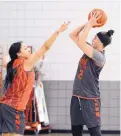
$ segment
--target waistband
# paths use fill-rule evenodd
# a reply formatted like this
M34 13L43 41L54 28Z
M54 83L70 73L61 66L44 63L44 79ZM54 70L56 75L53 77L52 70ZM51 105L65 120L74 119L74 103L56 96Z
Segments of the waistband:
M75 95L73 94L72 96L79 98L90 100L96 100L101 98L99 97L93 98L85 97L77 95Z

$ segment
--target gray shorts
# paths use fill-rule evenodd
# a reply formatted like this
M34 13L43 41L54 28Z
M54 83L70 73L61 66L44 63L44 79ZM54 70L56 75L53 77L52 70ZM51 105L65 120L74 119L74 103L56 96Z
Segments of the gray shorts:
M15 110L15 109L5 104L0 104L0 132L3 133L14 133L23 135L24 134L25 126L25 119L24 112Z
M95 127L97 126L101 126L100 115L100 108L101 106L100 99L96 100L89 100L75 97L74 95L71 100L70 112L71 118L71 125L86 125L88 129L89 128Z

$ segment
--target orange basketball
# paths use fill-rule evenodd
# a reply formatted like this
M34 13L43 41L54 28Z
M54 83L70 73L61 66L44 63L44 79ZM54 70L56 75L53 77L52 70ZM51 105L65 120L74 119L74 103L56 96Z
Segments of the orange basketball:
M91 12L93 13L94 12L99 12L99 16L100 14L101 16L97 21L97 23L101 24L98 26L92 26L95 27L99 27L103 26L106 22L107 20L107 16L105 12L103 10L99 9L93 9L89 14L88 17L88 21L91 17Z

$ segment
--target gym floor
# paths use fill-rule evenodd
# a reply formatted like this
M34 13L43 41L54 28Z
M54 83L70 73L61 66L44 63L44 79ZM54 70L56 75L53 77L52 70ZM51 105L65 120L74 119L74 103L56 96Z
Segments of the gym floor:
M62 134L56 133L54 134L42 134L37 136L73 136L72 135L72 134L60 133ZM120 134L103 134L103 136L120 136ZM83 134L83 136L91 136L88 134ZM35 136L37 135L24 135L27 136ZM0 136L2 136L1 134Z
M43 134L38 136L72 136L72 134L63 134L65 133L61 134L57 133L59 134ZM103 136L120 136L120 134L106 134L104 135L103 133ZM91 136L88 134L83 134L83 136ZM34 136L36 135L32 135L30 136ZM28 134L27 136L29 136Z

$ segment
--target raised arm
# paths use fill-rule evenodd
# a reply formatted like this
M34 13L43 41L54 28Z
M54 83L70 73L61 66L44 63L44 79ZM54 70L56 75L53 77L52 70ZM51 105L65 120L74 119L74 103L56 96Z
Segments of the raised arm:
M62 24L60 28L46 41L45 42L40 49L31 55L30 56L25 62L25 66L33 67L34 64L42 57L43 57L43 56L51 47L53 43L56 39L59 34L67 29L69 24L71 23L70 22Z
M79 35L80 33L84 28L86 24L79 26L70 33L70 35L69 35L72 40L76 43L77 43L79 39Z
M92 16L91 14L91 18L88 22L88 23L77 28L73 31L72 32L70 35L70 37L78 46L88 57L92 58L93 54L93 49L86 41L88 35L91 28L95 25L101 25L96 23L99 18L100 18L99 13L97 13L95 12ZM81 35L80 33L81 31Z

